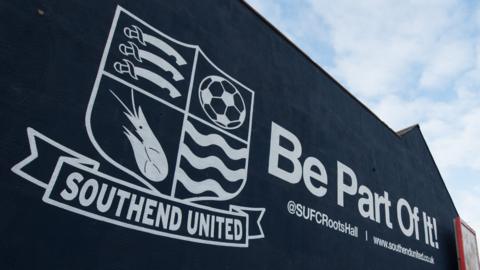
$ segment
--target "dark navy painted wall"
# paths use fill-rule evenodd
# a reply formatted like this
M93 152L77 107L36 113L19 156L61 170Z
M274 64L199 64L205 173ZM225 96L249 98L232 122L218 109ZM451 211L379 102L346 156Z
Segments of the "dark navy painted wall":
M452 221L457 213L418 127L400 137L393 132L249 8L241 1L148 1L0 1L0 121L2 128L0 144L0 203L2 211L0 225L0 268L5 269L457 269ZM25 129L31 127L95 160L102 160L90 142L85 129L85 113L117 3L166 34L185 43L199 45L205 54L222 70L254 91L255 95L248 178L245 188L232 202L264 207L266 211L262 221L265 238L250 241L248 248L222 247L188 242L139 232L81 216L41 202L43 191L12 172L10 168L27 156L29 150ZM393 202L402 197L437 219L439 250L403 235L395 222L393 229L361 217L357 209L357 197L347 197L343 208L337 205L336 181L337 159L355 171L359 182L378 194L387 189ZM319 198L311 195L302 183L292 185L267 173L272 121L295 134L303 145L303 157L312 156L322 161L329 176L329 188L325 197ZM290 215L285 207L290 200L318 209L332 217L358 225L360 232L357 239ZM433 265L375 245L362 234L366 229L371 234L425 253L436 258ZM102 163L101 168L110 169L109 165ZM392 220L397 212L392 208Z

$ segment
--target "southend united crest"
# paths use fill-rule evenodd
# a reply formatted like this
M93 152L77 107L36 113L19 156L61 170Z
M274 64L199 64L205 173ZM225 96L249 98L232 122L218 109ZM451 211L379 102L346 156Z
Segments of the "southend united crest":
M75 213L120 226L157 235L195 242L228 246L247 247L250 239L264 238L260 223L265 209L227 204L242 191L247 181L247 177L254 98L254 92L218 68L203 52L199 46L183 43L163 33L121 7L117 7L86 112L85 125L90 141L103 160L94 160L75 151L50 138L31 128L26 128L32 154L11 169L14 173L46 189L43 201ZM116 169L105 171L101 164L106 162ZM44 158L42 149L48 149L48 157Z

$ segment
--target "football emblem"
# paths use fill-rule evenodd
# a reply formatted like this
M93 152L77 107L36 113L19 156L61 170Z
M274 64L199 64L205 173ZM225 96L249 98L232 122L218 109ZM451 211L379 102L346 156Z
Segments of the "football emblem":
M225 129L234 129L240 127L243 123L246 117L245 104L243 99L240 93L234 85L226 79L220 76L212 75L213 76L208 76L201 81L199 88L199 95L200 103L207 116L218 126Z

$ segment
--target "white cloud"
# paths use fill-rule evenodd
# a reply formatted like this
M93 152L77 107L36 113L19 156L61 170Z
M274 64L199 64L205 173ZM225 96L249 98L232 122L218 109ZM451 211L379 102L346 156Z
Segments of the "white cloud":
M465 40L450 40L444 42L440 41L440 43L436 49L425 63L425 68L420 79L420 87L425 88L433 88L437 89L444 86L456 78L475 64L475 48L471 41Z
M441 136L435 139L431 142L432 150L437 157L437 162L441 168L445 170L451 168L469 168L480 172L480 127L479 123L480 119L480 106L467 112L457 120L458 124Z
M475 15L463 3L449 0L425 1L378 1L374 0L358 1L345 1L311 0L309 2L317 19L312 21L310 25L321 20L329 29L329 41L335 53L334 65L328 69L352 91L362 98L372 98L391 93L405 91L406 87L435 88L442 87L447 82L472 65L471 56L474 50L468 36L473 27L465 22L466 18L473 22ZM418 81L413 81L418 77L422 78Z
M388 123L396 130L416 122L420 123L424 134L439 167L444 174L450 169L461 168L467 168L477 171L480 175L480 98L470 93L459 96L447 102L431 100L427 98L416 98L412 100L407 100L397 96L386 96L372 106L373 111L380 115L382 119Z

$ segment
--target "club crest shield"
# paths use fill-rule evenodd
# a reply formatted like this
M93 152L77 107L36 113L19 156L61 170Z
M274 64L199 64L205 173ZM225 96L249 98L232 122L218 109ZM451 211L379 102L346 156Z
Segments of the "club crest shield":
M230 205L219 208L212 207L215 201L228 201L236 197L243 189L247 181L247 176L254 98L254 92L216 66L197 45L183 43L160 31L121 7L117 7L86 112L85 123L88 136L94 148L105 161L92 160L52 140L35 130L28 128L31 156L11 168L15 173L47 189L43 201L76 213L122 226L151 233L189 241L229 246L248 246L248 239L264 238L259 222L265 209ZM37 145L42 142L61 151L51 179L47 180L30 171L29 166L40 161ZM215 226L226 226L230 221L232 235L214 235ZM105 162L109 165L106 172L100 164ZM207 227L199 228L202 218ZM129 209L122 212L122 208L129 203ZM135 212L138 207L142 208L143 214Z
M146 187L163 194L192 201L211 200L227 200L236 196L242 189L246 182L254 92L222 71L195 45L185 44L170 37L125 11L121 11L113 23L87 111L86 126L90 139L98 152L108 161L137 180Z

